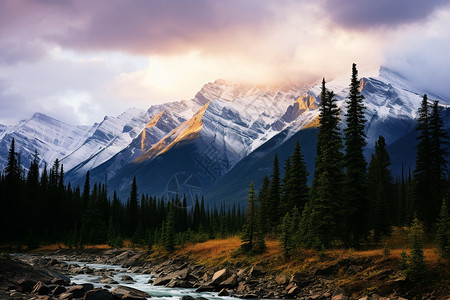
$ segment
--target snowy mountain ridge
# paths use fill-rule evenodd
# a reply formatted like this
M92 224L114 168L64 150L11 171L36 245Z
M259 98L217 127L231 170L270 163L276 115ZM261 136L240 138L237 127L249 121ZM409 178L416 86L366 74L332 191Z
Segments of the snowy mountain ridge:
M20 122L14 126L0 125L0 168L4 169L11 140L14 137L25 168L35 149L39 152L41 160L41 168L46 164L52 164L56 158L61 160L69 180L79 183L87 170L91 170L100 178L106 174L112 179L126 167L128 174L133 171L131 166L145 164L176 150L181 145L191 144L195 146L190 154L195 159L220 160L221 164L216 175L220 177L228 172L242 159L269 140L283 132L284 141L302 129L317 125L320 83L311 86L289 87L274 89L246 86L217 80L206 84L202 88L192 99L153 105L147 111L134 108L128 110L116 117L107 116L102 121L91 126L81 126L69 125L47 116L37 113L31 118ZM376 72L370 72L361 78L361 91L365 98L366 109L368 145L372 145L379 135L384 135L388 143L392 143L414 127L414 121L424 91L413 87L407 78L387 68L382 67ZM345 100L348 95L350 76L346 75L328 82L326 87L334 92L345 114ZM431 99L438 99L442 105L449 105L449 102L433 94L429 94Z

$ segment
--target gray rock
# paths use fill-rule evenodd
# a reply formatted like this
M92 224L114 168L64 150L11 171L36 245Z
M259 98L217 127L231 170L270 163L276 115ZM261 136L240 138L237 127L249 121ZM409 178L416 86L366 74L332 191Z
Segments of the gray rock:
M177 279L172 279L169 283L164 286L168 287L173 288L175 287L182 288L191 288L192 286L188 281Z
M119 285L113 289L112 292L113 296L119 297L119 298L125 295L128 295L140 297L149 298L150 296L149 294L143 291L129 287L125 286Z
M99 288L97 288L86 292L83 298L83 300L112 300L113 298L112 294L107 290L105 289Z
M221 287L225 287L232 288L236 287L237 283L238 283L237 279L237 275L236 274L232 274L229 278L223 281L218 285Z
M121 281L128 282L135 282L135 281L132 277L127 275L123 275L121 278Z
M83 284L79 285L76 285L70 288L65 292L73 295L73 298L82 298L86 292L94 289L93 285L91 284ZM65 294L64 292L63 294Z
M211 283L213 285L218 285L227 279L231 276L231 271L227 268L223 268L225 269L220 270L215 273L214 274Z
M195 300L195 298L191 296L186 295L184 296L183 296L179 299L182 300Z
M102 276L100 280L101 283L108 284L117 284L119 283L112 278L107 276Z
M200 286L200 287L196 289L196 292L212 292L216 291L216 287L209 285L204 285Z

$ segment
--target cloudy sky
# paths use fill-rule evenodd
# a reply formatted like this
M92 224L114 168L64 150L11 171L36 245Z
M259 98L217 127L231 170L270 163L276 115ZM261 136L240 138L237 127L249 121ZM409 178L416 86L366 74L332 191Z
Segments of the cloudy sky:
M450 0L309 0L170 0L0 0L0 124L13 124L22 119L29 118L35 112L42 112L71 124L88 124L102 120L104 115L116 115L130 107L146 108L155 103L192 98L202 85L219 78L237 82L262 85L295 84L313 82L324 76L329 79L350 72L351 62L356 62L361 72L385 65L405 74L417 85L450 99Z

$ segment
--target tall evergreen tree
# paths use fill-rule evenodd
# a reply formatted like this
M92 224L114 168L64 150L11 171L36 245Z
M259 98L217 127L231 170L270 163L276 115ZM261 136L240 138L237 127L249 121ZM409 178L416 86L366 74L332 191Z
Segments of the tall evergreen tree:
M450 216L449 207L447 206L447 202L445 199L442 203L439 220L438 220L436 237L435 240L436 244L441 256L445 258L450 258Z
M263 183L262 186L259 191L258 196L259 210L258 208L259 219L262 220L261 229L262 233L265 234L269 232L270 228L268 228L267 216L269 215L269 205L268 201L269 193L270 181L268 177L267 176L263 179Z
M393 186L392 183L393 179L389 167L391 163L389 155L386 149L386 145L384 137L380 136L378 140L375 144L375 152L372 157L369 167L368 176L369 182L368 187L370 203L371 219L371 226L374 231L374 240L378 243L382 235L389 235L391 232L392 221L393 217L391 213L393 208L392 203Z
M275 227L279 224L280 218L280 200L281 189L280 174L278 158L277 154L275 154L273 165L273 170L270 183L269 192L268 204L269 210L268 209L269 214L267 215L268 219L269 227L271 229Z
M364 97L360 92L360 81L358 78L358 72L356 68L356 64L353 64L349 95L346 102L347 112L345 115L347 126L344 130L345 137L344 139L345 147L344 166L346 171L345 176L344 199L344 218L346 225L344 229L344 236L349 236L346 238L353 246L357 247L362 239L368 234L368 214L367 185L366 162L363 151L366 144L365 124L366 120L364 114Z
M283 204L284 208L283 215L288 212L291 212L294 207L297 207L301 213L306 203L308 197L309 189L307 184L308 178L308 173L301 150L300 145L298 140L297 140L295 148L290 160L291 164L289 168L288 176L285 175L287 178L284 189L285 189L285 199Z
M414 172L414 199L412 208L420 220L424 221L426 226L430 228L432 221L432 217L428 201L429 201L429 197L432 193L431 189L432 185L431 181L432 177L430 172L431 160L430 129L429 130L430 107L427 95L425 94L418 112L417 128L416 129L419 133L418 137L416 165Z
M257 213L256 198L256 194L254 188L254 184L252 180L249 189L248 196L249 196L247 204L247 213L246 222L243 229L243 235L241 248L246 252L252 251L255 245L258 224L257 223Z
M138 194L137 190L136 177L134 177L132 182L129 201L128 210L128 229L127 233L129 237L130 236L136 231L138 223L139 223L138 212Z
M420 281L424 278L425 272L425 266L423 248L423 229L421 224L417 218L415 218L411 227L408 235L409 241L409 246L411 250L408 269L407 270L407 276L411 281L416 282Z
M307 226L302 226L303 231L306 227L309 231L303 233L303 244L320 248L323 247L329 247L339 232L337 230L339 213L342 203L343 167L342 141L339 129L339 120L340 110L337 106L335 97L333 92L326 91L325 80L323 80L322 85L319 122L320 122L317 145L316 165L309 203L307 212L302 215L303 218L308 218L308 220L302 220L302 224L314 224L314 228Z
M428 201L429 217L428 223L431 224L435 223L440 211L442 200L446 195L447 189L448 165L448 146L449 138L445 130L438 101L434 101L431 110L429 120L430 150L430 164L429 168L431 177L429 181L431 185L429 199Z

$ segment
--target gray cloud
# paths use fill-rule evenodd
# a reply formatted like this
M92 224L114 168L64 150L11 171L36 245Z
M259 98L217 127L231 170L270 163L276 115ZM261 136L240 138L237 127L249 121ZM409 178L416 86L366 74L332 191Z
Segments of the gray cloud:
M330 15L332 20L337 23L346 27L352 28L356 30L378 27L389 27L413 23L418 23L428 18L433 12L442 7L450 4L450 0L434 0L430 1L418 0L333 0L326 0L325 5L326 13Z

